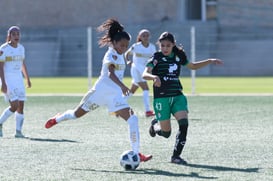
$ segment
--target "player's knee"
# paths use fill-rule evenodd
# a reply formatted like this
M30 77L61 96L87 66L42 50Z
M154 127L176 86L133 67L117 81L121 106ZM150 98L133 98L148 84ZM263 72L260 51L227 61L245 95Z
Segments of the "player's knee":
M18 110L19 112L18 107L18 106L13 105L10 107L10 111L13 112L14 112Z

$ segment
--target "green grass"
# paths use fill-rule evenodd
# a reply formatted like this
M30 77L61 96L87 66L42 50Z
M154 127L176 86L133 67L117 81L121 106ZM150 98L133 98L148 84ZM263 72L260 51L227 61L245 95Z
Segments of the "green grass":
M266 93L273 94L273 77L197 77L195 81L196 87L196 94L215 93L234 93L241 94L246 93L250 94L255 93ZM33 88L27 90L27 92L31 94L52 93L58 94L65 93L85 93L88 89L88 79L84 77L73 77L59 78L61 77L53 78L43 78L35 77L31 79ZM185 93L192 93L192 83L191 78L187 77L182 77L181 81L183 85ZM131 77L127 77L123 80L128 87L131 83ZM149 85L152 91L152 81L148 81ZM92 83L93 85L97 78L92 78ZM141 94L141 89L136 92Z
M43 127L47 119L55 114L75 107L81 101L81 96L30 96L26 102L24 132L30 139L17 139L13 138L15 127L14 116L9 119L3 126L4 137L0 139L0 180L110 180L163 180L167 181L184 180L190 181L197 180L244 181L251 180L267 181L273 179L273 156L272 152L273 148L272 140L273 134L272 114L273 106L273 96L189 96L188 100L190 112L189 117L190 124L187 143L182 156L190 163L186 165L177 165L169 163L177 129L176 121L172 120L172 135L168 140L161 137L151 138L148 134L148 128L151 121L143 115L143 106L141 97L135 95L128 100L138 116L141 138L141 152L148 154L153 154L154 158L150 162L142 163L136 171L124 171L119 164L119 156L124 151L130 149L126 122L113 116L108 115L105 108L98 109L77 120L64 122L48 130ZM2 102L0 111L9 106Z

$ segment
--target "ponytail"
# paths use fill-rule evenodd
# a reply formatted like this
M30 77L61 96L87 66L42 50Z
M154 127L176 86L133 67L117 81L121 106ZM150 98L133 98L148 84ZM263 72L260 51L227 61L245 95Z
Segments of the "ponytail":
M182 60L187 60L187 57L182 47L178 47L175 45L172 50L174 54Z
M126 31L125 33L124 28L117 20L113 19L108 19L103 23L96 29L100 32L105 32L105 34L99 39L98 44L102 47L112 44L113 41L119 41L124 38L128 40L132 39L131 38L130 36Z

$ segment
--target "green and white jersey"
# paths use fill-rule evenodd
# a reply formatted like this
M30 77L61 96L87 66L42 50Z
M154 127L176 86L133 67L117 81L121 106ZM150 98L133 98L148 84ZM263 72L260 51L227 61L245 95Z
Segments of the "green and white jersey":
M172 52L170 56L165 56L160 52L156 52L150 61L148 62L147 67L152 67L152 75L156 75L160 78L161 82L161 86L157 87L153 86L154 98L169 97L180 95L182 94L182 86L180 82L179 77L181 69L181 65L184 66L188 64L189 63L187 59L181 59L178 57L173 53Z

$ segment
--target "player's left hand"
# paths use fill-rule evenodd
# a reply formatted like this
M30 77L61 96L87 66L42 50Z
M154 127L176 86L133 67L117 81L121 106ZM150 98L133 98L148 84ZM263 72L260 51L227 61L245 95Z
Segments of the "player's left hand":
M210 60L212 64L219 65L223 64L223 61L220 59L208 59Z
M28 81L27 82L27 88L31 88L32 85L30 80Z

